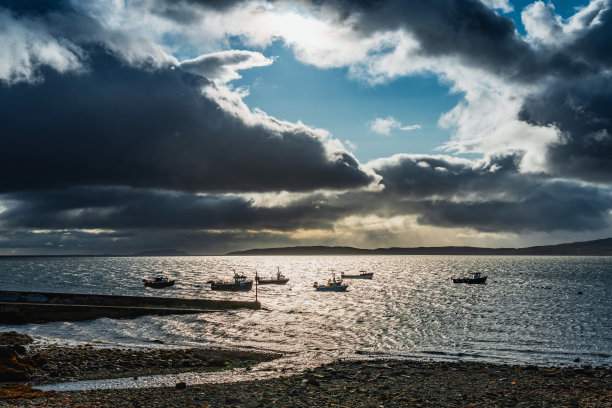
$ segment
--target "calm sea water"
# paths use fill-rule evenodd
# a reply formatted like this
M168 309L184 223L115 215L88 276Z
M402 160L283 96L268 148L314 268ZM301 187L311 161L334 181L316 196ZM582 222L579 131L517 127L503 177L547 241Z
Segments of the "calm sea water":
M243 294L211 292L206 280L232 277L233 270L253 276L257 270L260 275L275 275L277 265L290 280L286 286L260 286L258 295L264 309L260 311L238 311L182 316L146 316L134 319L101 319L83 322L58 322L17 326L0 326L0 331L17 330L45 340L139 347L165 347L206 346L233 347L283 351L293 356L290 365L361 356L388 356L424 359L471 360L506 363L572 365L577 357L581 364L612 365L612 258L596 257L378 256L285 256L272 257L22 258L0 259L0 268L4 290L26 290L148 296L254 299L255 291ZM347 293L316 292L312 287L313 281L326 282L332 270L350 273L366 270L374 272L374 280L350 280ZM161 274L178 279L175 287L159 290L143 288L141 278ZM486 285L453 284L449 277L466 274L478 270L490 276Z

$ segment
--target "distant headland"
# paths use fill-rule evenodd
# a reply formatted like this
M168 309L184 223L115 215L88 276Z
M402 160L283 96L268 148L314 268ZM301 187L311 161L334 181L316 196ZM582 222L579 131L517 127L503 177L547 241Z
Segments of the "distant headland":
M187 253L176 249L161 249L159 250L153 250L143 251L130 255L133 256L184 256L188 255Z
M459 246L429 247L412 247L404 248L398 247L369 249L365 249L343 246L302 246L252 249L227 253L226 255L237 256L280 255L554 255L591 256L612 256L612 238L598 240L521 248L494 248Z

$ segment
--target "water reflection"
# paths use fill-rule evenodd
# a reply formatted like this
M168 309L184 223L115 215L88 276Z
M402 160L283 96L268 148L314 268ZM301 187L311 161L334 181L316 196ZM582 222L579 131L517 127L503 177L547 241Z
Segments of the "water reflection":
M244 293L212 292L206 282L212 279L231 278L234 269L251 277L257 272L264 276L274 275L278 266L290 280L288 284L259 286L258 295L264 307L261 311L246 310L187 316L146 316L129 320L99 319L95 321L4 327L0 330L14 329L34 335L59 337L81 341L147 347L163 340L165 347L213 346L262 349L302 354L320 353L329 358L374 355L424 358L471 359L512 363L565 364L579 357L583 363L610 364L612 351L612 289L611 259L598 257L362 256L276 257L163 257L141 258L39 258L3 259L0 266L6 273L5 290L64 291L132 295L230 299L254 299L255 291ZM314 292L313 281L324 282L331 276L330 269L352 273L364 270L375 272L373 280L350 280L348 292ZM162 290L144 289L140 278L164 274L178 280L176 286ZM473 271L487 272L490 281L485 285L452 284L449 277L468 274Z

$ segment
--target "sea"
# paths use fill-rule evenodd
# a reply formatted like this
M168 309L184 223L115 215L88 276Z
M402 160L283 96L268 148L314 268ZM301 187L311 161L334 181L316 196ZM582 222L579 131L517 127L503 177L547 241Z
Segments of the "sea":
M442 361L477 361L494 363L565 366L586 365L612 365L612 257L460 256L187 256L183 257L20 257L0 259L0 272L3 290L249 300L255 300L255 289L246 293L212 292L207 281L232 278L234 271L249 276L275 276L277 268L290 279L287 285L260 285L256 293L263 309L214 312L194 315L146 316L129 319L101 319L79 322L56 322L20 325L0 325L0 331L13 330L31 335L42 342L66 344L91 344L104 347L145 348L213 347L282 352L286 356L272 365L277 372L294 371L341 359L394 358ZM323 283L342 272L355 274L362 270L375 273L372 280L345 280L349 285L347 292L316 292L313 282ZM177 280L175 286L163 289L144 288L142 279L163 275ZM471 272L480 272L489 278L484 285L453 284L451 277L466 276Z

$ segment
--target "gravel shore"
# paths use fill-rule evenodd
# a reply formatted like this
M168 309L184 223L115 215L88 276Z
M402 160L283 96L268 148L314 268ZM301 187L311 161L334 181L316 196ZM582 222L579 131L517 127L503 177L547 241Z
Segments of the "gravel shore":
M612 390L611 371L607 368L548 368L525 366L509 366L478 363L452 363L378 360L367 361L339 362L317 368L300 375L240 383L192 385L184 389L160 388L46 393L37 397L0 400L0 406L31 406L50 407L61 406L84 407L94 406L113 407L272 407L393 407L397 406L424 407L612 407Z
M72 381L144 376L166 374L174 374L186 372L206 372L232 369L237 368L248 368L258 363L278 358L281 354L244 351L197 348L183 349L154 349L142 350L98 348L87 345L74 347L58 346L33 346L29 348L28 352L45 356L48 362L33 373L28 381L29 385L36 385Z
M28 347L27 354L45 355L46 363L33 371L26 382L0 384L0 407L26 406L31 407L227 407L393 407L397 406L418 407L612 407L612 370L608 367L557 368L547 367L499 365L470 362L431 362L396 360L341 361L318 367L300 374L264 380L218 384L187 385L183 383L169 388L148 388L55 392L42 392L30 387L50 382L98 378L118 377L209 370L229 370L236 367L249 367L261 361L268 361L278 356L273 354L201 349L173 350L132 350L100 349L89 346L69 347L33 345Z

